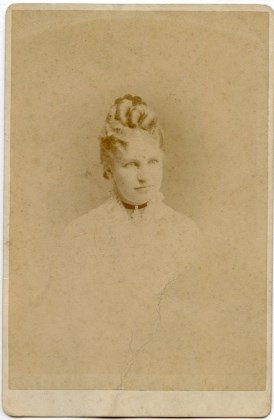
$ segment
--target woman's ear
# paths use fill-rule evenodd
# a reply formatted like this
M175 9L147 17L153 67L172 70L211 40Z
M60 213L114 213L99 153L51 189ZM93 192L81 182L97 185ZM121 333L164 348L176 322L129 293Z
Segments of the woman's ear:
M104 177L107 179L111 179L112 175L112 172L110 167L106 165L105 164L103 169L104 171Z

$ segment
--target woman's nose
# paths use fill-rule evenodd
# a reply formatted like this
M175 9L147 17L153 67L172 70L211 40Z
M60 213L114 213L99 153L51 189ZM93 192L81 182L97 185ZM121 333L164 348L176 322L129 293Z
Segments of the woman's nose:
M148 177L147 171L145 167L139 167L138 174L138 178L139 182L146 182Z

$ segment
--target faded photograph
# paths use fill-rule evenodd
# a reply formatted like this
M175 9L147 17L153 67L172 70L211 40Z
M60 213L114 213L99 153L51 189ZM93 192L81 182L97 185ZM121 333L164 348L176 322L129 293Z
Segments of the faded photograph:
M66 352L70 352L78 371L80 363L89 362L93 372L100 368L102 374L117 375L111 385L117 389L123 388L134 364L137 356L145 353L147 344L151 348L153 341L160 333L162 304L164 303L165 293L172 282L181 276L181 281L188 282L192 280L193 270L198 261L199 233L197 226L191 219L175 211L165 204L161 188L164 165L164 134L161 129L156 115L140 97L128 94L123 97L116 99L108 114L99 139L102 165L102 175L109 180L110 196L102 205L70 223L62 238L60 251L63 257L59 272L51 281L58 282L63 278L63 292L62 297L66 296L65 308L59 309L55 321L71 330L64 344L60 338L63 347L59 349L60 357L66 363ZM51 347L56 351L54 339ZM71 345L76 346L73 353ZM56 284L53 289L56 294ZM50 360L54 360L53 353Z
M8 386L10 390L199 391L262 391L266 389L267 333L269 186L268 164L269 12L251 11L193 11L156 8L76 10L40 9L14 8L11 12L10 81L10 179L8 317Z

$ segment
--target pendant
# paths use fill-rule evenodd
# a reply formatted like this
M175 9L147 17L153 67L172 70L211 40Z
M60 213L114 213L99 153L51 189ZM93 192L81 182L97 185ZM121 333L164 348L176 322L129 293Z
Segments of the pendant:
M135 224L139 224L142 219L142 215L140 211L138 211L138 206L135 206L134 210L133 211L131 216L132 220L134 223Z

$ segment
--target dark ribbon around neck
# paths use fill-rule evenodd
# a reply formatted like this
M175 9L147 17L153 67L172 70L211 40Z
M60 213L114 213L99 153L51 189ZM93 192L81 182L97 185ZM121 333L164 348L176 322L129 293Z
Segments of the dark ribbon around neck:
M147 203L146 203L139 205L134 205L126 203L122 201L123 206L127 209L135 210L136 209L142 209L146 207L147 205Z

